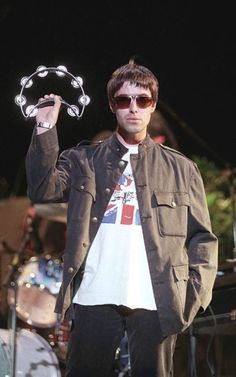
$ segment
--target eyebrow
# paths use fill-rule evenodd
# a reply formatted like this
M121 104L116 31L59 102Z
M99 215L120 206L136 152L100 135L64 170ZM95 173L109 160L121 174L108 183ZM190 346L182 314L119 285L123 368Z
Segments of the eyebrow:
M149 95L146 93L132 94L125 94L121 93L116 96L119 96L131 97L142 96L149 97L150 99L151 95Z

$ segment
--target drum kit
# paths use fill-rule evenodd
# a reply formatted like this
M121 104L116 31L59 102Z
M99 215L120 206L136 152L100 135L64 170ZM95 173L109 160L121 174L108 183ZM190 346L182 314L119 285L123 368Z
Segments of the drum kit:
M0 328L0 377L18 377L22 376L33 377L62 377L65 366L65 358L67 347L70 324L68 321L61 322L59 317L54 311L56 300L62 280L63 263L60 255L54 256L28 252L28 246L32 239L32 231L27 229L21 240L20 246L15 255L11 248L5 248L7 252L13 254L11 263L5 276L2 286L6 288L7 292L7 304L9 308L8 315L8 324L6 328ZM34 213L34 216L51 221L57 221L66 224L66 207L60 205L56 206L52 205L35 205L31 210L30 214ZM30 222L32 226L32 217Z
M47 248L47 231L35 228L35 224L43 228L45 224L41 224L38 219L51 223L56 223L62 225L61 231L67 221L67 207L63 204L36 204L27 208L26 229L21 236L17 253L14 249L15 245L10 243L10 239L3 242L3 249L12 259L2 283L2 287L6 288L7 293L6 298L8 310L8 325L4 328L0 328L0 377L63 377L65 370L65 363L70 327L70 321L61 321L60 316L53 311L62 280L63 265L61 252L54 254L43 253L41 247L35 246L41 237L43 238L43 249ZM130 368L127 337L125 335L116 353L114 368L114 377L126 377L130 375ZM57 243L59 236L58 228L54 229L50 225L49 238L53 244ZM0 212L4 216L0 202ZM30 205L27 200L26 206ZM5 217L5 224L8 218Z

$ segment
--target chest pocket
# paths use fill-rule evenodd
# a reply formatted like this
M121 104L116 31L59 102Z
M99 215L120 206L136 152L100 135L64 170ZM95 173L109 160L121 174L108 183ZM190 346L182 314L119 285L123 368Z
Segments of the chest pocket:
M174 236L185 237L187 233L187 223L188 209L190 204L189 197L188 193L182 192L162 192L154 191L155 205L157 220L159 231L161 236Z

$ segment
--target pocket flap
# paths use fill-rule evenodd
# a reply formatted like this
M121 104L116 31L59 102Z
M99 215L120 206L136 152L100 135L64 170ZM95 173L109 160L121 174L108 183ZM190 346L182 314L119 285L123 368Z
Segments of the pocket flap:
M179 265L173 266L174 275L177 281L186 280L188 280L189 275L188 266L188 265L184 264L186 265Z
M183 205L188 206L190 205L189 194L184 192L162 192L154 191L154 192L158 205L166 205L172 207L179 206Z

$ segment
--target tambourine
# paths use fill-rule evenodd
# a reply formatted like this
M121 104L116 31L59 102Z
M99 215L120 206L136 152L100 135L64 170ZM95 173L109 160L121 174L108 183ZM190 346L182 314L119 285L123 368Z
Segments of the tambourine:
M20 108L23 115L25 119L37 116L38 108L52 104L52 99L46 99L35 104L27 105L27 100L24 91L29 88L33 85L33 78L37 77L44 78L50 73L56 74L59 78L68 77L72 86L76 89L79 89L81 92L77 100L78 106L74 104L69 104L68 102L61 98L61 102L67 109L67 114L80 120L84 112L85 107L90 103L90 97L85 94L83 87L83 79L79 76L75 76L69 72L65 66L61 65L57 67L48 67L40 65L35 72L28 76L23 77L20 82L22 87L20 93L15 98L15 102Z

